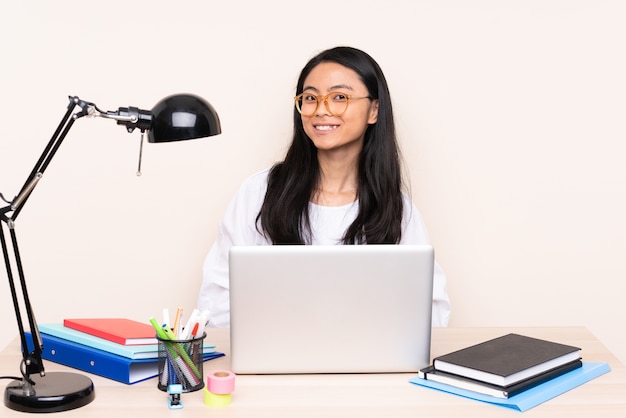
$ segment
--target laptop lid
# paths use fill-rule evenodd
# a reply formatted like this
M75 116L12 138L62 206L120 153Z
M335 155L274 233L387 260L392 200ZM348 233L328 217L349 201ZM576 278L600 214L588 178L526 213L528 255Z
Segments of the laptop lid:
M431 246L382 245L293 246L234 246L230 252L231 368L237 374L338 373L416 372L430 363L430 351L434 255Z

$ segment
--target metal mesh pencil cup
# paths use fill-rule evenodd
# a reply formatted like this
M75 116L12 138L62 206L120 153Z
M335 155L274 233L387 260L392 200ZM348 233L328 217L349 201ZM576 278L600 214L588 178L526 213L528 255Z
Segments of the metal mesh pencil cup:
M183 392L191 392L204 388L203 369L203 344L206 334L187 340L172 340L162 339L157 334L158 346L158 388L163 391L167 391L168 385L173 384L181 384L183 388Z

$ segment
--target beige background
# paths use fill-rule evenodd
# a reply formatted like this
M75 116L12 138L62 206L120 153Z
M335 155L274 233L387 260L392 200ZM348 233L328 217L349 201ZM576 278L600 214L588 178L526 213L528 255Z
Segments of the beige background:
M142 177L135 176L140 137L102 118L78 121L18 220L17 227L32 300L40 323L78 316L124 316L142 320L160 314L162 307L193 309L201 276L201 265L227 203L243 179L281 158L290 137L292 101L297 75L307 60L318 51L343 43L362 48L379 60L390 85L413 198L424 216L440 263L447 271L453 326L584 325L625 361L626 191L626 53L626 3L618 0L503 0L275 1L105 1L39 1L3 2L0 8L0 41L2 69L0 75L0 191L10 198L18 191L65 111L68 95L77 95L107 111L134 105L149 110L162 96L187 91L206 97L221 114L223 136L175 144L145 145ZM0 314L4 320L1 347L18 334L6 283L0 287Z

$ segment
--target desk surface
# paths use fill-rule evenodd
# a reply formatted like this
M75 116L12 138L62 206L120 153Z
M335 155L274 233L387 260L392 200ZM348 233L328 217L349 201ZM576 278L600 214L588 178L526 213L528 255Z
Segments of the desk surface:
M167 394L157 389L156 378L130 386L97 376L84 373L93 379L96 390L96 398L90 405L60 414L64 416L87 418L91 417L140 416L154 418L162 416L171 416L250 417L259 416L276 418L285 417L413 417L417 416L434 417L514 417L518 412L413 385L407 381L416 374L317 375L274 375L270 376L242 375L237 377L231 405L212 409L203 404L203 391L183 394L184 409L172 411L167 408ZM524 413L524 417L550 417L561 416L586 418L594 416L623 418L626 414L626 367L601 344L587 329L581 327L545 328L438 328L433 330L432 357L436 356L511 332L516 332L535 337L548 339L582 347L584 361L597 362L608 362L612 368L611 372ZM18 338L0 353L0 375L17 374L20 356ZM228 329L209 329L207 341L216 344L219 351L229 353ZM229 368L229 356L205 362L205 371ZM46 371L65 371L73 370L46 360ZM2 417L24 417L24 413L11 410L2 405ZM9 381L3 381L1 386L6 387Z

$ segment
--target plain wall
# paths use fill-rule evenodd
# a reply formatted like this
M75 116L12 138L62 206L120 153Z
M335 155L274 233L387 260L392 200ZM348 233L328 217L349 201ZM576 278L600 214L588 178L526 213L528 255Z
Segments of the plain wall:
M626 204L626 53L626 3L618 0L504 0L274 1L111 1L104 3L41 1L3 2L0 8L0 124L0 191L9 199L17 193L65 111L69 95L76 95L106 111L133 105L147 110L166 95L188 91L208 99L220 114L224 134L208 139L144 147L143 176L136 176L140 134L129 134L111 120L82 118L77 122L18 219L17 229L32 302L39 322L57 322L68 316L122 316L142 320L181 305L188 312L195 307L202 262L214 239L224 209L243 179L281 159L291 136L292 99L299 70L316 52L339 44L364 49L380 63L389 81L413 199L425 218L438 260L446 272L453 308L450 326L585 326L626 362L625 306ZM18 335L7 284L0 285L0 314L4 320L0 347Z

